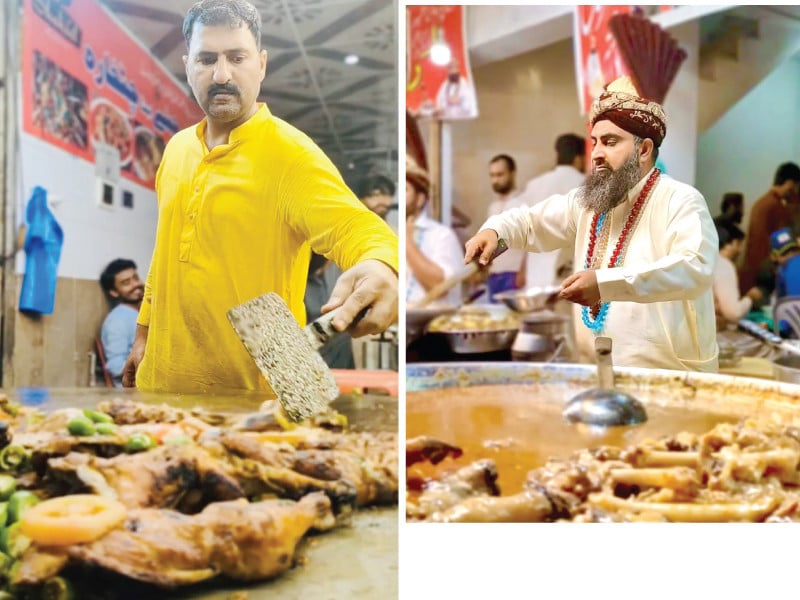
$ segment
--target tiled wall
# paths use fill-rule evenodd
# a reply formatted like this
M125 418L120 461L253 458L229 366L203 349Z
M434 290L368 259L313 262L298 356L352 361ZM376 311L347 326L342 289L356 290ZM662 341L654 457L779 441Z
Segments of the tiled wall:
M10 357L10 366L3 375L3 387L37 386L58 387L84 387L89 384L90 370L90 354L94 349L94 339L99 333L100 326L109 308L98 282L94 280L59 278L57 283L55 309L51 315L32 316L16 311L13 344L13 350ZM15 279L18 299L22 278L21 274Z

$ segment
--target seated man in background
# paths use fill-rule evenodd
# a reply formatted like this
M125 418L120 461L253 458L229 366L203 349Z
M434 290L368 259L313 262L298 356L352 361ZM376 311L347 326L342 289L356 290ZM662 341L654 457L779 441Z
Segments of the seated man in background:
M144 292L144 283L139 277L136 264L130 259L115 259L105 268L100 277L100 283L110 303L114 306L105 319L101 328L101 339L106 357L106 368L111 374L116 387L122 387L121 379L123 367L132 347L136 332L136 323Z

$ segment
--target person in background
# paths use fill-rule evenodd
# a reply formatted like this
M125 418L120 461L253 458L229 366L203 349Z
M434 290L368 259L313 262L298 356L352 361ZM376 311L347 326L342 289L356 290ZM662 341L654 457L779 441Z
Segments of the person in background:
M562 134L555 141L556 161L555 168L529 180L522 195L522 201L530 207L555 194L566 194L571 190L581 186L585 182L586 139L576 134ZM572 272L572 251L567 248L544 253L526 253L524 258L525 282L527 287L557 285Z
M341 272L334 264L321 255L312 252L310 262L304 300L306 311L306 318L309 323L322 315L321 308L327 301ZM346 333L332 337L319 351L329 368L355 369L355 364L351 337Z
M513 158L506 154L498 154L491 159L489 165L489 176L492 189L495 194L495 198L488 206L487 214L488 218L517 207L522 206L522 199L519 195L516 184L516 164ZM487 283L488 287L488 298L490 302L495 302L493 295L501 292L523 288L525 284L525 272L523 267L524 251L517 249L510 249L498 257L489 266Z
M696 189L662 174L654 167L660 145L666 134L666 117L660 104L641 97L628 76L615 80L593 104L590 113L593 170L583 186L563 195L555 195L531 207L521 207L490 218L466 245L465 263L477 258L486 265L501 238L510 246L535 252L574 247L574 263L579 270L562 281L560 298L581 306L575 325L578 351L585 362L594 362L594 337L607 336L613 340L614 365L714 372L718 369L718 351L711 284L718 253L718 238L704 198Z
M800 168L797 164L788 162L779 166L774 177L774 183L770 190L755 202L750 211L745 250L739 273L740 290L745 291L756 285L759 271L763 262L770 256L770 237L772 233L785 227L793 227L798 216L798 203L800 199Z
M384 175L378 174L368 176L360 181L358 185L357 194L360 200L371 210L386 221L397 234L397 224L398 212L397 210L396 187L392 180Z
M775 294L776 300L789 296L800 296L800 246L796 229L784 228L772 233L771 239L771 257L776 266Z
M406 162L406 249L407 271L406 304L412 305L421 300L429 290L461 269L462 247L452 229L427 216L424 209L427 204L430 184L428 173L408 155ZM440 304L456 306L461 304L461 286L456 286L444 296L434 301Z
M734 264L740 252L745 237L744 232L731 222L716 225L719 242L719 257L715 267L712 287L714 295L715 309L718 322L718 329L722 329L731 324L735 324L752 310L764 301L764 296L760 288L756 286L751 287L744 296L740 296L737 272Z
M714 271L713 289L717 327L717 341L720 348L720 356L730 359L741 356L756 357L768 359L776 358L778 353L772 346L739 329L737 325L740 320L752 317L751 313L760 309L769 296L761 286L754 286L744 295L740 297L737 272L734 264L741 250L745 236L743 231L731 222L723 222L716 225L719 242L719 256ZM725 363L720 359L721 367Z
M248 390L274 393L225 316L230 309L267 292L280 293L300 326L306 322L304 296L311 251L324 255L343 270L322 312L341 307L332 325L339 331L347 329L355 337L386 330L398 317L398 239L386 223L357 199L331 161L308 136L272 114L266 104L257 102L267 67L267 51L261 48L261 16L247 0L203 0L191 6L182 24L187 51L184 60L188 83L206 116L200 123L176 133L167 144L156 180L159 216L154 250L138 321L136 340L124 369L123 384L150 391L200 393ZM355 316L367 307L367 314L350 328Z
M744 210L744 195L738 192L729 192L723 195L721 206L721 214L714 218L715 225L719 225L732 224L738 228L743 218Z
M102 323L100 336L106 359L106 368L111 375L116 387L122 387L122 372L135 338L139 311L144 293L144 284L138 275L136 263L129 259L118 258L110 262L100 275L100 284L113 307Z

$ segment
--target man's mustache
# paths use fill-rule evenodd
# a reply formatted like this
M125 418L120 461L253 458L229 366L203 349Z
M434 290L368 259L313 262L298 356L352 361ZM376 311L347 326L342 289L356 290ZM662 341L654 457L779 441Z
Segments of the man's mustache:
M218 94L239 95L239 90L235 85L229 84L215 84L210 86L208 90L208 97L211 98Z

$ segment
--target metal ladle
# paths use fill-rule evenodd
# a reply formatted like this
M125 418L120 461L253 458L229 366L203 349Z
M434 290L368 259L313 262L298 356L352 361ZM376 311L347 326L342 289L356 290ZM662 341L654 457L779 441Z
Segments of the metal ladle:
M581 423L592 426L603 427L640 424L647 420L647 414L641 402L629 394L614 388L615 384L611 354L612 346L611 338L605 337L598 337L595 341L595 350L598 367L598 377L599 387L584 391L569 400L563 412L564 417L571 423Z

